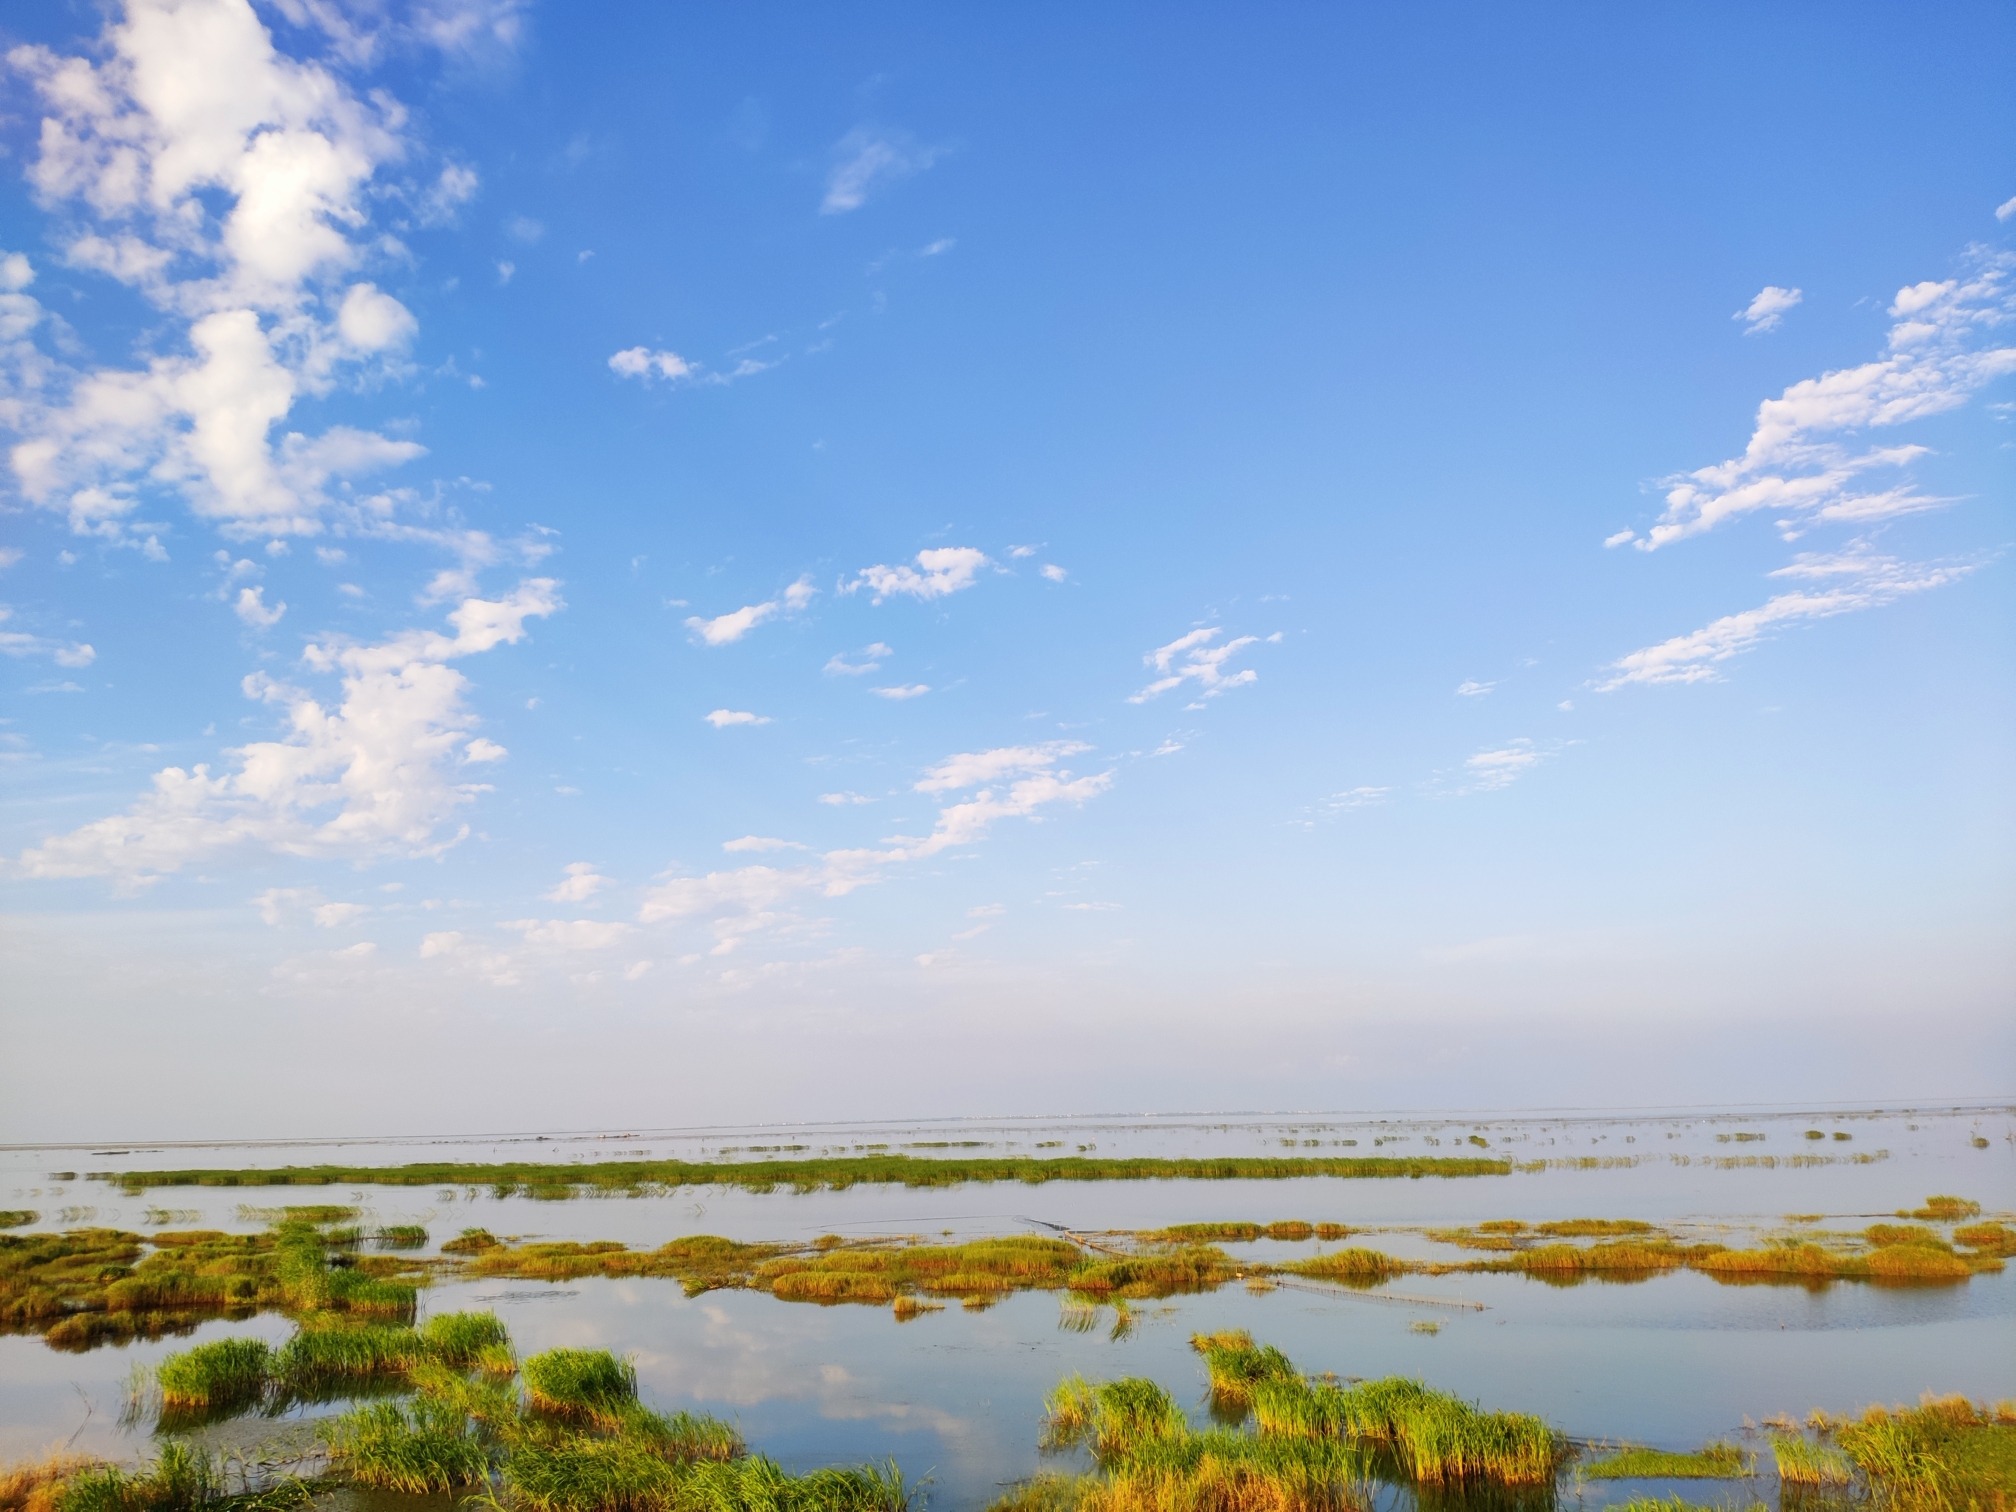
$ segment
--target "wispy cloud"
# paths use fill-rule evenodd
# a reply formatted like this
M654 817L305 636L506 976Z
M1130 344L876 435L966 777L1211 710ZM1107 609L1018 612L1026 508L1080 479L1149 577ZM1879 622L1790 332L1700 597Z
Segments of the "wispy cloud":
M874 688L870 690L875 696L889 700L902 701L926 695L932 691L928 684L916 684Z
M840 214L859 209L873 193L889 184L930 168L940 155L939 150L919 144L906 133L863 126L851 131L836 144L821 209L822 214Z
M569 863L564 869L563 881L541 896L550 901L577 903L587 902L599 891L612 885L611 879L598 873L593 862Z
M1633 684L1694 683L1719 679L1718 665L1755 648L1781 626L1879 607L1904 596L1943 586L1976 571L1980 562L1913 564L1873 553L1862 541L1837 554L1801 554L1793 563L1770 574L1773 578L1803 580L1817 585L1774 596L1759 607L1724 616L1695 631L1627 655L1605 669L1611 675L1595 684L1597 691L1608 692Z
M1144 655L1144 663L1163 675L1126 701L1139 705L1193 680L1200 686L1199 698L1213 697L1258 680L1258 673L1250 668L1228 675L1223 664L1248 646L1261 643L1261 637L1243 636L1216 647L1209 644L1223 632L1217 627L1195 629ZM1271 643L1281 639L1278 633L1265 639Z
M711 618L689 617L683 623L702 643L710 647L730 644L739 640L751 630L780 613L798 613L808 606L817 591L808 575L800 578L785 589L779 598L752 605Z
M694 377L700 371L698 365L669 350L652 350L642 345L619 351L608 358L608 367L619 376L648 380L655 378L678 380Z
M1543 760L1545 755L1528 740L1520 737L1501 748L1480 752L1468 758L1464 764L1465 785L1460 792L1493 791L1507 787Z
M805 851L808 847L800 843L777 838L748 835L723 843L722 850L731 853L763 853L784 850Z
M1496 686L1495 682L1482 682L1474 680L1466 680L1455 689L1456 695L1466 697L1475 697L1489 694Z
M0 629L0 654L16 658L47 655L59 666L78 668L90 665L96 658L95 648L87 643L57 640L24 632ZM4 626L14 615L11 607L0 604L0 626Z
M1767 286L1757 294L1746 308L1733 314L1732 319L1747 322L1745 335L1763 334L1777 328L1781 323L1784 314L1799 304L1803 297L1800 288L1787 289L1774 286Z
M828 660L823 669L827 674L847 676L860 676L880 669L881 659L893 655L893 648L884 643L876 642L852 654L861 657L861 661L851 662L846 659L850 653L837 653Z
M1853 432L1892 427L1953 409L1990 380L2016 370L2016 346L1992 345L1993 335L2016 318L2010 275L2016 254L1974 249L1966 276L1901 288L1890 308L1889 354L1879 360L1802 381L1762 404L1745 454L1667 481L1666 509L1644 537L1621 531L1607 541L1652 551L1757 510L1777 511L1780 530L1791 540L1818 522L1861 524L1935 507L1951 501L1919 493L1909 479L1887 488L1869 489L1862 481L1867 473L1902 470L1927 452L1919 444L1854 449L1835 439Z
M722 708L712 711L702 718L718 729L734 726L754 726L768 724L772 720L767 716L760 716L754 713L745 711L736 711Z

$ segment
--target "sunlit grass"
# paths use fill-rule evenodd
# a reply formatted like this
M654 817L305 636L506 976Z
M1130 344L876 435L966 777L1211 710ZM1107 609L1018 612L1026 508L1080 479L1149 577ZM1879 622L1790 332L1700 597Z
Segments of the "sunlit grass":
M1676 1453L1639 1446L1627 1446L1578 1464L1578 1473L1586 1479L1712 1479L1741 1477L1750 1471L1742 1451L1734 1444L1719 1440L1691 1453Z

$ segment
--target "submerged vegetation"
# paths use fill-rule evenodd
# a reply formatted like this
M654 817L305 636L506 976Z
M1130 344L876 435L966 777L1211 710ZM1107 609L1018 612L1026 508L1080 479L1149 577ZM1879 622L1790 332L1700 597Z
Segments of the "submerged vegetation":
M1070 1157L913 1157L899 1153L747 1162L655 1160L572 1163L418 1163L388 1167L313 1166L264 1169L195 1169L91 1173L92 1177L136 1194L156 1186L307 1186L356 1185L484 1187L499 1195L564 1198L592 1192L650 1194L691 1186L728 1185L747 1189L842 1190L861 1183L927 1187L978 1183L1174 1179L1193 1180L1503 1176L1512 1172L1509 1160L1462 1157L1225 1157L1190 1159Z

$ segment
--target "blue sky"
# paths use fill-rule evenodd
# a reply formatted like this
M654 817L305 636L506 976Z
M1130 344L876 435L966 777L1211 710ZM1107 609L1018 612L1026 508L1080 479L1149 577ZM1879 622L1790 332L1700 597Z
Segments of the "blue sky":
M2005 8L1015 8L550 9L497 0L149 4L11 15L0 202L4 748L5 1138L165 1137L1106 1109L1488 1106L2007 1092L2013 950L2011 463L2016 457L2016 24ZM88 1047L89 1084L41 1069Z

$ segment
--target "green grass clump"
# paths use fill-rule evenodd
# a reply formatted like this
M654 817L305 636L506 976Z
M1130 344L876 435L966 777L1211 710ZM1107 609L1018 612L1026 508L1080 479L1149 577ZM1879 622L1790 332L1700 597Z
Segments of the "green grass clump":
M420 1225L388 1225L378 1227L373 1234L373 1238L381 1248L399 1250L423 1248L430 1238L427 1229Z
M165 1356L153 1374L164 1409L214 1408L254 1402L265 1392L273 1353L263 1340L248 1338L225 1338Z
M1603 1512L1731 1512L1727 1507L1705 1507L1690 1503L1678 1495L1667 1497L1640 1497L1609 1505ZM1761 1502L1752 1502L1746 1512L1768 1512L1766 1505Z
M451 1405L424 1394L408 1402L371 1403L340 1416L319 1430L337 1469L354 1483L376 1489L410 1493L443 1492L488 1481L490 1453L476 1433L474 1421Z
M1744 1457L1737 1445L1717 1440L1692 1453L1674 1453L1641 1446L1628 1446L1577 1466L1579 1474L1588 1479L1712 1479L1741 1477L1749 1471Z
M420 1331L422 1340L431 1358L447 1366L465 1368L481 1366L492 1369L500 1351L503 1359L509 1360L510 1339L504 1325L492 1312L456 1312L431 1316Z
M484 1228L464 1228L456 1238L444 1242L441 1247L444 1254L471 1254L497 1247L502 1242Z
M637 1401L635 1366L605 1350L558 1348L535 1355L523 1362L522 1373L530 1406L553 1415L599 1422L617 1422L622 1410Z
M1779 1478L1784 1484L1805 1487L1836 1487L1849 1485L1853 1478L1853 1467L1847 1455L1837 1448L1798 1436L1774 1434L1770 1439Z
M591 1166L555 1163L417 1163L387 1167L335 1166L94 1172L91 1176L136 1194L154 1186L267 1186L306 1185L486 1186L500 1196L567 1197L590 1191L638 1191L721 1184L756 1190L841 1190L861 1183L929 1187L979 1183L1169 1179L1203 1180L1502 1176L1512 1173L1510 1161L1477 1157L1224 1157L1189 1159L1069 1157L917 1157L891 1154L758 1161L598 1161Z
M1565 1442L1540 1419L1524 1414L1486 1412L1408 1378L1388 1378L1347 1388L1288 1379L1265 1382L1253 1389L1254 1416L1263 1435L1302 1438L1338 1438L1368 1443L1382 1450L1397 1477L1431 1485L1483 1481L1506 1486L1550 1484L1568 1451Z
M404 1375L429 1357L426 1342L417 1329L397 1326L326 1326L298 1331L273 1357L272 1372L279 1389L290 1395L312 1400L359 1381Z
M1926 1399L1917 1409L1871 1407L1859 1419L1829 1424L1838 1449L1868 1477L1886 1503L1902 1512L1987 1512L2006 1508L2016 1484L2016 1404L2004 1403L1992 1410L1958 1397Z
M0 1229L28 1226L40 1220L40 1213L32 1210L10 1210L0 1209Z
M1093 1384L1076 1375L1063 1380L1045 1401L1044 1436L1046 1448L1067 1449L1085 1445L1101 1463L1123 1459L1151 1440L1178 1437L1189 1432L1187 1417L1167 1391L1152 1381L1136 1378Z
M1294 1366L1282 1352L1273 1346L1256 1346L1249 1332L1241 1330L1191 1335L1190 1345L1205 1361L1215 1405L1242 1411L1250 1405L1253 1388L1261 1382L1296 1378Z

